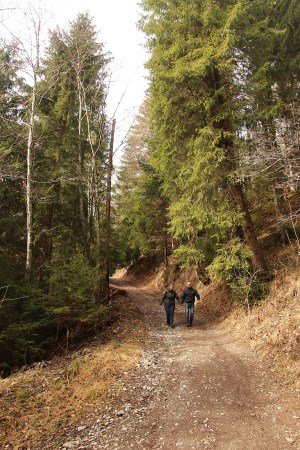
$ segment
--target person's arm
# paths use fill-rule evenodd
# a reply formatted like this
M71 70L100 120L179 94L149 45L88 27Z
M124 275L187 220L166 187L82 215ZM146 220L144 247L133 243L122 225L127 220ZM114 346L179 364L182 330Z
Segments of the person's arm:
M198 299L196 300L200 300L200 295L199 294L195 289L195 297Z
M176 299L179 303L180 304L181 304L181 300L176 291L175 293L175 297Z
M162 305L166 298L167 291L166 291L163 296L161 300L160 305Z

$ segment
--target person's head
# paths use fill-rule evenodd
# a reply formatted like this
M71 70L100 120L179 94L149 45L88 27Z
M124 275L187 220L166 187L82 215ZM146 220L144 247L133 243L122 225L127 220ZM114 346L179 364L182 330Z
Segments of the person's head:
M173 290L173 284L170 284L169 286L169 290Z
M190 288L191 286L191 282L189 280L187 283L187 287Z

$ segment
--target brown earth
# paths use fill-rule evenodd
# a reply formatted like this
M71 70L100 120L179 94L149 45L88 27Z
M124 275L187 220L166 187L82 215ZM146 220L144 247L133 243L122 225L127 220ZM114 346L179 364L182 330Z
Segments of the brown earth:
M56 432L40 430L38 440L27 441L19 439L18 446L12 441L2 448L17 449L67 449L84 450L117 449L121 450L168 449L279 450L300 448L299 431L300 412L298 408L299 390L295 387L283 385L272 367L247 345L242 343L223 323L210 323L211 311L207 312L202 304L197 307L195 322L192 328L185 327L183 308L177 304L175 317L176 325L174 330L166 326L163 309L159 305L159 296L155 283L149 277L147 287L143 277L113 279L114 287L126 289L128 296L117 301L124 304L119 313L128 311L135 319L131 322L127 316L123 319L128 324L119 341L117 328L114 346L105 347L106 358L102 361L100 352L92 370L101 374L106 367L107 381L109 373L113 379L105 388L105 395L94 396L93 392L86 399L82 394L82 378L87 374L88 369L79 368L72 391L65 393L70 395L70 407L76 393L85 412L59 428ZM110 374L108 360L116 361L116 354L125 345L114 374ZM213 291L225 294L220 286ZM65 405L61 397L62 419ZM213 302L216 309L218 300ZM86 383L90 382L89 375Z
M242 344L221 325L211 325L201 320L201 306L197 310L197 315L193 328L186 328L182 307L178 305L176 312L176 327L172 330L165 325L163 313L158 304L159 297L151 285L143 287L132 280L114 279L114 285L125 288L143 313L145 326L149 332L142 359L132 371L124 371L120 389L113 389L111 393L115 403L96 421L86 421L84 431L74 433L71 429L64 448L85 449L196 449L251 450L266 449L270 450L299 448L299 412L297 408L297 393L280 385L274 373L250 348Z

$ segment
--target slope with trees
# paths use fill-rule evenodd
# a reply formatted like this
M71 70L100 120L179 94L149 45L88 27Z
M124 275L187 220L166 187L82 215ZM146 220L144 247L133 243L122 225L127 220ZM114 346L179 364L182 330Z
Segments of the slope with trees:
M107 311L99 289L103 281L105 214L105 200L109 123L106 115L107 75L109 56L105 54L90 16L86 14L80 14L67 30L57 29L51 32L46 50L42 53L39 31L41 19L37 11L32 11L32 29L35 39L31 54L15 37L14 42L2 45L1 52L1 128L2 132L1 145L1 270L0 336L1 372L6 373L12 369L47 355L57 342L65 347L70 339L96 326ZM33 75L33 81L25 75L28 71ZM35 55L32 61L27 59L30 54Z
M299 59L299 5L293 1L263 2L194 0L188 3L176 0L144 0L143 4L144 12L141 27L147 35L150 58L148 64L150 84L147 114L149 131L147 135L148 164L134 181L135 205L140 201L147 204L139 190L150 168L160 182L159 191L164 199L167 219L168 251L182 267L196 268L203 281L213 278L224 280L232 286L241 300L249 290L261 295L264 290L264 282L272 278L273 262L269 257L268 235L284 243L299 245ZM128 208L132 222L127 221L131 228L147 215L147 207L140 210ZM139 247L140 255L145 253L143 246L149 242L149 232ZM123 197L134 199L124 191ZM152 190L145 194L153 198Z
M294 0L264 1L228 0L190 0L142 0L143 14L140 25L146 35L149 54L149 91L128 137L112 195L111 242L107 218L112 166L109 156L111 124L106 114L108 60L89 14L80 14L68 29L51 30L46 51L40 45L40 16L32 12L33 49L28 53L19 39L1 44L1 100L0 182L1 202L0 340L2 372L7 373L13 368L46 355L56 344L67 346L69 339L96 327L108 310L102 282L107 279L107 261L111 261L111 268L135 265L142 257L156 265L163 262L167 270L171 256L181 268L194 268L204 284L213 279L225 281L239 300L258 300L264 296L276 269L273 255L281 246L297 259L299 250L299 3Z

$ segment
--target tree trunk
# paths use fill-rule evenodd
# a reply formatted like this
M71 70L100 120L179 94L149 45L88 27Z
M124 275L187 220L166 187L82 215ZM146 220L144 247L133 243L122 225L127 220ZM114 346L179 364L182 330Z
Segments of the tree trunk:
M111 239L111 191L112 181L113 159L113 155L114 137L116 120L113 119L110 142L109 153L108 165L107 176L106 201L106 214L105 221L106 225L105 230L105 259L104 264L105 298L106 302L108 303L110 299L109 287L110 269L110 261Z
M167 232L165 232L164 243L164 254L165 268L167 269L169 268L168 251L168 237Z
M262 273L267 273L268 271L267 265L261 248L258 241L248 204L242 184L238 182L229 186L229 188L236 203L242 211L244 218L243 233L252 253L252 258L255 269ZM223 163L224 167L224 173L233 173L236 165L236 158L234 152L234 144L232 136L235 129L229 118L224 118L214 124L216 129L221 131L221 137L218 145L225 150L226 158ZM218 69L213 65L212 72L212 82L214 83L213 90L222 88L221 77ZM222 107L225 101L222 94L218 94L219 102L214 106L217 108Z
M27 150L26 190L26 252L25 275L26 280L29 281L31 277L32 267L32 243L33 221L32 187L33 165L33 153L34 125L36 110L37 92L38 74L40 66L40 42L41 18L39 15L36 21L33 20L35 39L35 59L31 60L30 64L32 68L33 82L31 97L31 102L29 116L28 127Z
M234 198L236 202L239 206L243 214L244 218L243 230L244 232L245 238L251 250L252 254L253 264L256 270L262 273L267 273L268 269L262 250L258 241L253 221L250 212L247 200L241 183L237 183L232 186L232 191Z
M283 187L278 187L275 183L274 190L275 196L278 214L279 216L279 227L282 243L284 244L288 242L287 233L286 235L287 230L283 223L284 216L288 215L288 211ZM267 144L268 150L274 153L278 154L279 147L277 141L276 128L276 124L274 118L270 118L268 126L266 124L263 128L264 134ZM284 170L281 169L279 173L280 178L286 179L287 175ZM288 158L285 158L285 163L289 164Z
M101 250L100 246L101 242L101 236L100 229L101 225L100 210L99 187L97 170L95 176L95 181L94 179L95 187L94 185L95 193L95 222L96 242L96 255L97 260L96 262L98 266L101 254L100 256L100 250Z
M168 249L169 245L168 244L168 237L167 218L167 209L166 202L163 198L163 204L164 222L164 253L165 269L167 269L169 268Z
M54 201L50 204L45 217L44 228L45 226L46 232L42 244L43 252L44 256L40 271L39 283L43 284L45 280L50 274L49 268L51 263L53 250L53 239L52 232L54 220L55 207L56 209L60 203L59 203L61 188L61 181L54 181L52 185L52 189L54 193ZM61 125L60 134L60 139L62 143L67 127L68 111L66 111L64 120ZM59 165L59 157L55 156L53 163L53 172L56 173ZM50 289L49 281L48 279L44 286L45 290L49 295Z
M83 103L81 91L80 81L77 76L78 93L77 91L79 104L78 113L78 152L79 174L79 208L80 218L82 233L82 237L84 245L84 250L88 260L90 256L89 248L88 227L86 221L85 205L84 196L84 186L83 182L84 174L84 151L82 147L82 131L83 109Z
M34 73L34 83L32 88L31 103L29 119L28 135L27 144L27 164L26 187L26 253L26 257L25 276L28 281L30 280L32 268L32 229L33 223L32 190L32 186L33 154L33 139L34 123L36 104L37 86L37 82L36 73Z

